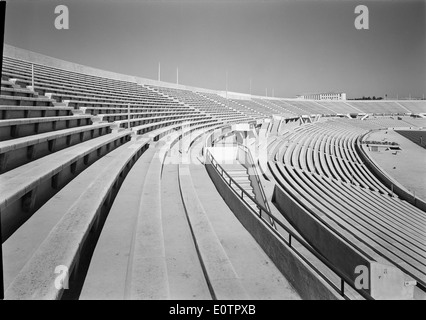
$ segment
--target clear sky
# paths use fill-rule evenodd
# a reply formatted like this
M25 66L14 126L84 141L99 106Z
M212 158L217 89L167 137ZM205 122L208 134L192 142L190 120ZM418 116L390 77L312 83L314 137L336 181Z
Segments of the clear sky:
M179 67L179 83L224 91L228 72L229 91L249 93L251 77L253 94L264 95L267 87L269 96L273 88L275 97L292 97L301 93L332 91L346 91L349 97L370 96L421 96L426 93L426 0L389 0L363 1L347 0L321 1L293 0L283 1L253 0L213 1L199 0L189 1L167 0L148 1L112 0L11 0L7 2L5 43L54 57L111 71L153 79L157 79L158 63L161 62L161 81L176 82L176 68ZM60 4L67 5L70 13L69 30L58 30L54 27L55 7ZM369 8L369 30L356 30L354 8L361 3Z

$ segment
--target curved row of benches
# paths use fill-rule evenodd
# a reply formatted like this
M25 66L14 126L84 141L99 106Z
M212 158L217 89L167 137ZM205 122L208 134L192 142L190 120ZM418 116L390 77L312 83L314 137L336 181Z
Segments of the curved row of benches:
M83 260L90 260L89 269L81 289L82 298L91 296L91 290L95 290L97 298L148 298L160 298L158 287L150 287L156 295L140 295L139 289L130 289L126 292L118 290L118 286L126 287L129 282L118 276L121 270L128 276L128 255L117 257L110 257L111 276L100 282L92 279L107 274L107 269L104 264L96 261L104 261L106 252L112 253L115 245L128 252L140 252L133 246L132 233L122 233L117 226L135 227L134 221L123 216L123 206L136 206L142 201L141 209L150 219L158 206L154 203L160 194L159 190L155 188L157 179L160 179L162 170L161 147L146 150L150 140L141 138L128 142L103 157L70 182L35 213L27 222L14 232L4 244L4 249L6 276L6 299L26 299L31 298L56 299L62 297L63 289L54 288L54 267L58 265L66 266L75 287L82 272L85 273ZM139 264L136 257L131 283L137 287L143 279L150 280L158 279L137 269ZM107 279L119 281L106 291L95 289L90 284L92 280L99 285L107 285ZM101 236L95 248L86 249L85 243L96 242L96 238L87 235L89 231ZM173 138L164 137L170 148L184 132L180 131L173 134ZM123 241L110 243L113 235L123 238L130 236L128 246ZM186 130L199 130L195 137L206 131L200 126L194 126ZM124 189L118 188L131 168L130 175L125 181ZM122 131L119 135L128 136L129 131ZM149 254L158 255L153 247ZM127 213L135 218L133 209ZM105 228L101 228L107 216ZM73 292L73 298L81 294ZM148 267L144 262L140 268ZM78 269L83 263L83 271ZM142 223L146 223L146 219L141 219ZM118 268L121 262L123 269ZM65 290L66 296L71 294ZM116 202L114 198L118 191ZM114 259L121 261L113 263ZM143 189L138 188L142 183ZM104 240L108 249L103 245Z
M203 132L234 123L251 122L263 115L282 114L302 114L319 110L326 112L332 108L311 102L306 110L302 104L264 100L226 103L222 97L192 91L151 86L80 73L6 57L0 99L0 207L2 223L7 299L43 298L48 299L69 298L224 298L259 297L270 288L271 297L278 297L283 288L274 284L284 279L266 267L268 261L255 249L255 244L246 244L244 232L225 234L231 224L229 217L214 216L216 206L201 193L206 174L189 167L190 178L185 166L178 166L190 152L189 160L193 161L200 156ZM351 144L355 136L343 137L349 130L324 125L314 129L311 125L306 133L313 134L322 130L328 133L301 140L285 150L280 148L280 136L274 142L273 156L278 155L314 175L321 173L342 184L351 180L351 170L360 170ZM65 290L55 287L58 265L66 268L72 288ZM354 184L348 186L349 190L356 185L380 189L372 177L365 172L354 177ZM239 258L233 243L256 256L258 270L247 268L250 256ZM302 138L305 127L286 132L290 142ZM400 223L415 246L418 239L410 233L413 226ZM270 272L274 276L250 278L250 272ZM375 222L386 216L381 201ZM394 210L403 210L405 205L395 201ZM405 253L418 260L419 250ZM170 159L174 151L179 159L177 163ZM34 87L32 80L32 67L35 72ZM359 189L360 197L368 190ZM389 226L380 225L382 233ZM378 238L390 241L379 233ZM375 192L373 197L384 197ZM161 144L153 146L161 138Z
M282 159L284 163L330 178L354 183L363 187L378 191L385 194L390 193L365 166L354 148L354 143L360 132L359 130L352 130L348 129L344 126L339 126L337 122L331 124L322 122L310 125L306 125L290 138L280 137L285 140L276 156L277 160Z
M382 261L392 263L424 285L426 281L426 219L424 212L393 196L389 192L362 163L354 149L356 138L364 130L354 127L350 128L346 124L331 120L331 121L306 125L270 142L269 167L276 182L288 192L296 201L300 201L304 208L357 249L376 261Z
M6 299L41 299L74 298L80 296L80 291L88 287L83 285L93 252L103 251L101 246L94 251L98 236L108 239L108 228L102 229L109 211L113 220L122 203L135 206L138 201L127 203L129 189L134 188L145 181L146 189L155 192L153 179L138 177L138 172L152 175L163 171L157 158L153 157L153 148L146 152L150 143L162 138L176 140L179 136L221 125L217 120L206 114L146 87L133 83L86 75L34 64L35 76L34 87L24 88L31 85L31 63L6 57L2 83L0 131L0 206L4 254ZM69 290L55 288L56 266L65 266L74 288ZM120 187L129 171L137 163L123 190L119 193ZM142 279L135 266L134 284ZM237 118L227 117L228 121L243 119L241 114ZM152 201L152 197L146 194L144 202ZM124 130L130 124L132 131ZM117 203L113 200L118 192Z

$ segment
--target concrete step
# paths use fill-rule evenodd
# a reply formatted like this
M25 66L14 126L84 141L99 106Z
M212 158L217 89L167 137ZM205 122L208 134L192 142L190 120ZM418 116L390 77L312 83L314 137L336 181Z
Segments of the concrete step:
M91 117L86 115L80 116L69 116L47 117L27 118L0 120L0 141L4 141L27 136L46 132L87 125L91 124Z
M2 222L2 230L3 242L24 222L53 195L77 175L101 157L130 139L129 132L115 134L109 134L95 138L57 152L14 169L0 175L0 207Z
M90 257L90 252L86 252L86 244L94 240L91 235L99 231L116 192L129 169L141 154L147 140L127 143L106 155L74 180L46 203L31 219L8 239L4 244L5 252L8 257L5 269L9 284L6 291L5 297L10 300L21 299L60 299L63 293L63 288L57 288L55 278L52 274L57 266L66 266L69 275L79 276L78 269L81 261Z
M197 196L214 231L232 265L233 270L237 275L244 290L249 299L300 299L300 297L293 288L260 247L258 244L238 220L218 192L204 167L192 165L190 168L192 179ZM242 296L236 296L237 299L242 299ZM240 252L244 252L243 256Z
M104 300L109 299L120 300L128 298L127 288L129 284L127 280L128 272L130 267L129 260L133 249L132 245L135 226L139 209L141 205L141 198L144 183L147 173L155 152L155 148L149 148L139 159L133 166L123 183L112 205L95 248L79 298L81 300Z
M97 124L95 125L89 125L54 131L24 137L0 142L0 173L4 173L8 171L50 154L80 143L109 133L109 124Z
M128 287L127 290L129 299L146 299L153 300L169 299L169 292L163 232L161 217L161 171L162 163L159 157L159 149L157 149L150 164L144 183L141 204L138 211L131 251L129 272L127 278Z
M0 120L14 119L25 118L31 118L59 116L68 116L72 115L72 108L64 107L55 107L21 106L0 106Z
M250 181L249 177L246 171L244 173L238 174L237 175L232 172L228 172L227 170L227 172L235 181L239 182L239 181L243 182L246 181Z
M52 106L54 101L54 100L46 98L32 97L23 97L17 96L3 95L4 94L0 95L0 105L22 106Z
M199 254L205 269L207 280L216 299L249 299L248 295L236 273L231 262L214 230L201 202L200 202L193 184L190 171L188 165L179 165L179 178L182 197L188 219L190 223L193 234L194 240L197 244Z
M182 200L179 184L178 164L168 164L163 167L161 186L162 220L169 289L169 298L181 300L208 299L212 299L204 273L197 252Z

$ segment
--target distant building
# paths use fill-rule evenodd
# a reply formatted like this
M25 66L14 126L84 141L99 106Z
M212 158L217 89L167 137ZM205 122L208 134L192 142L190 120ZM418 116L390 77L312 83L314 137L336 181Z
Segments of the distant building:
M346 100L346 93L341 92L339 93L330 92L326 93L321 93L309 94L305 94L297 96L297 98L301 99L320 100Z

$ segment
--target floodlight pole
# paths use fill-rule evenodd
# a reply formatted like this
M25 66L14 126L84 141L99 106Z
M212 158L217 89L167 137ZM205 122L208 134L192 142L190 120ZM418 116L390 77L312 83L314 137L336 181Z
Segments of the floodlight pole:
M226 99L228 99L228 71L226 71Z
M128 129L131 130L130 121L131 123L130 119L131 120L130 108L130 104L128 104Z
M178 86L179 83L179 70L177 66L177 79L176 82Z
M32 89L34 92L34 64L31 64L32 68Z
M160 83L161 79L161 65L159 61L158 68L158 80Z

